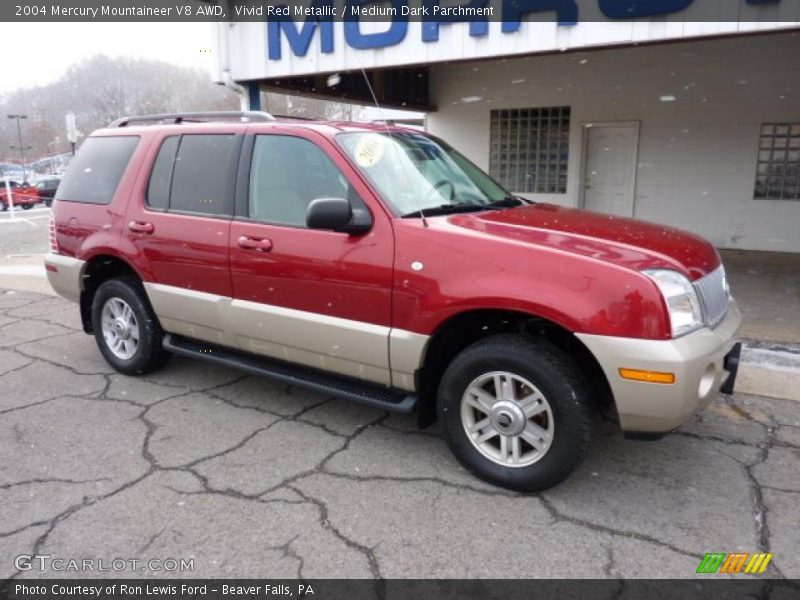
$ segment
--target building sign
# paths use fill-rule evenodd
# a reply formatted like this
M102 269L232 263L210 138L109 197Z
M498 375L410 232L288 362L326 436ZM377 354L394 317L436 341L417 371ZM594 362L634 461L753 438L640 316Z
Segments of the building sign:
M513 33L519 31L522 21L533 13L554 12L560 26L576 25L579 21L579 7L576 0L502 0L499 7L491 6L489 0L470 0L464 4L443 6L440 0L421 0L420 6L410 6L407 0L391 0L391 6L380 6L369 0L346 0L344 6L335 6L334 0L314 0L309 7L294 5L273 5L266 7L268 48L268 55L271 60L280 60L282 56L282 37L296 56L305 56L314 35L319 32L321 53L330 53L334 51L333 27L338 16L343 21L344 39L348 46L355 49L383 48L400 44L407 35L409 17L419 17L422 21L421 41L425 43L438 42L440 25L456 22L469 22L469 35L475 37L489 35L489 18L497 16L503 33ZM601 14L609 20L627 20L661 16L686 10L696 0L596 0ZM382 31L366 34L361 31L360 19L377 17L387 19L388 28ZM775 4L781 0L745 0L748 5ZM306 18L301 23L292 18L299 16ZM500 14L495 15L494 8L499 8Z
M575 49L607 45L730 34L774 28L796 27L800 12L800 0L734 0L724 3L714 0L390 0L381 3L372 0L312 0L307 5L264 3L262 22L247 21L217 25L227 52L218 53L230 63L219 68L230 70L235 79L242 80L434 62Z

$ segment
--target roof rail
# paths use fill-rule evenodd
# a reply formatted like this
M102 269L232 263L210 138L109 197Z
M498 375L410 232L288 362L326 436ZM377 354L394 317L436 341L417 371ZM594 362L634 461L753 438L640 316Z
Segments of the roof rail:
M246 119L252 121L271 121L276 119L267 112L253 111L209 111L208 112L178 113L158 114L124 117L116 120L109 124L108 128L112 128L125 127L133 123L148 122L170 121L175 124L179 124L183 122L202 122L232 119Z
M276 119L281 119L296 120L307 121L322 120L320 119L316 119L313 117L306 117L304 116L292 115L275 114L272 116Z

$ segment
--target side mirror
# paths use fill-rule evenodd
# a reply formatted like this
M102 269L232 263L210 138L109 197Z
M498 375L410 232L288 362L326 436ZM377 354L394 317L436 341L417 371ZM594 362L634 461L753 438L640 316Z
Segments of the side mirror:
M307 210L306 223L310 229L330 230L352 234L359 234L368 232L372 225L372 220L368 211L359 208L353 209L349 201L345 198L333 197L325 197L313 200L309 205Z

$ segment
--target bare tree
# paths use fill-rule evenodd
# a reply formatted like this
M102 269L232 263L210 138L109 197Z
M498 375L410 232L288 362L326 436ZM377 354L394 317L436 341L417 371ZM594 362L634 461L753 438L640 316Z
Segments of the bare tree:
M309 97L297 96L269 92L262 95L265 110L277 115L305 118L350 121L356 121L363 117L364 107L350 103L332 101Z
M69 146L65 138L65 114L71 111L75 113L78 128L85 135L119 117L133 114L187 111L236 109L239 105L238 95L226 88L214 84L204 71L151 60L124 58L113 58L99 54L69 68L60 79L48 85L18 90L0 98L0 114L25 114L29 117L22 122L25 147L31 146L25 157L36 158L67 151ZM18 162L19 154L9 146L17 146L16 122L0 118L0 162Z
M96 55L70 67L59 80L47 85L17 90L0 98L0 116L7 114L25 114L29 116L22 123L26 158L30 161L69 151L65 128L65 114L75 112L77 129L85 135L120 117L128 115L216 110L236 110L239 106L239 97L227 88L213 84L206 72L153 60L126 58L113 58L103 55ZM360 106L311 98L272 93L264 95L265 110L281 115L336 120L358 120L363 110ZM0 162L18 162L17 139L16 122L0 117Z

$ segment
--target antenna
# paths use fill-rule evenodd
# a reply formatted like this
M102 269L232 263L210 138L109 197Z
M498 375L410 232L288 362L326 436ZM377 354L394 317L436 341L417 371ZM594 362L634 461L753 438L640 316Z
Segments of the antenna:
M353 53L359 63L360 70L376 107L380 111L381 107L370 81L363 66L358 55L358 51ZM422 206L417 204L424 228L428 228L429 226L428 222L423 210ZM393 139L395 139L390 129L383 119L383 126L388 136ZM416 194L414 196L415 200L418 202Z

